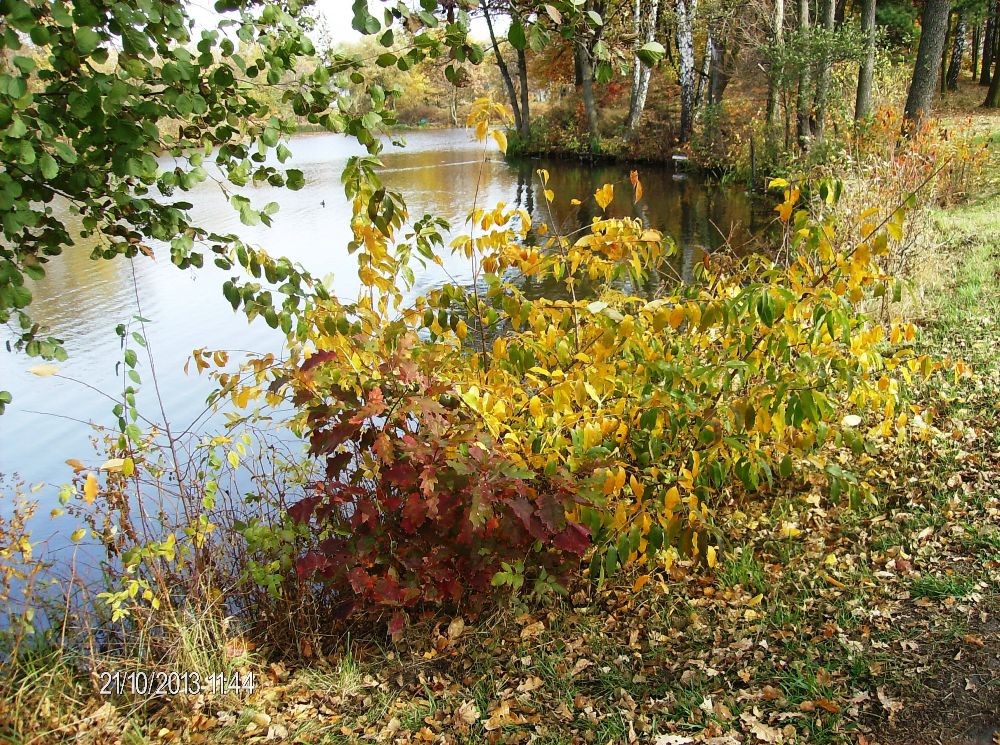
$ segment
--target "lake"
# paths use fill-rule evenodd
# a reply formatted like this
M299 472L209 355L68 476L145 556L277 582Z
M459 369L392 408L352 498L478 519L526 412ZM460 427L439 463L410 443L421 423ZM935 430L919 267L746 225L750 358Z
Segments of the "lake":
M205 378L182 372L193 348L280 352L283 336L260 320L250 325L222 297L221 284L230 274L213 267L183 272L172 266L164 249L155 259L91 261L88 248L69 250L48 265L45 279L32 285L32 314L64 341L70 358L59 366L59 377L38 377L27 370L40 361L0 352L0 387L12 392L14 400L0 420L0 473L9 479L16 474L29 485L43 484L35 494L45 515L57 502L58 487L71 479L68 457L97 465L104 460L92 450L90 421L114 427L109 395L122 389L120 341L114 329L140 312L148 319L147 332L168 417L177 432L197 419L199 429L213 430L211 417L199 419L212 384ZM549 185L557 194L550 218L563 230L589 223L591 212L569 204L571 197L585 199L604 183L614 183L617 197L609 212L618 216L637 216L676 239L681 248L680 268L685 275L704 250L720 246L729 234L736 245L748 239L755 227L750 199L738 189L707 184L660 169L639 166L646 196L638 206L632 205L628 166L533 160L508 165L498 152L475 141L466 129L407 133L405 149L389 145L383 154L385 186L403 192L412 217L433 213L450 220L454 232L464 231L464 221L479 184L479 206L490 206L501 201L529 209L535 222L550 221L534 170L547 167L551 174ZM214 231L238 233L245 240L300 263L317 276L331 276L330 285L340 298L354 298L359 288L356 262L348 253L350 208L341 189L340 175L347 158L365 152L352 139L324 134L295 137L289 146L293 153L291 165L304 171L308 185L296 192L266 187L238 189L258 206L274 200L282 205L271 228L244 226L214 183L206 182L183 198L193 203L196 221ZM468 284L472 278L466 259L452 256L441 267L415 268L416 281L411 298L452 277ZM56 520L36 532L36 538L53 537L50 547L66 544L61 532L79 523ZM145 362L139 363L145 381L139 397L139 410L158 411Z

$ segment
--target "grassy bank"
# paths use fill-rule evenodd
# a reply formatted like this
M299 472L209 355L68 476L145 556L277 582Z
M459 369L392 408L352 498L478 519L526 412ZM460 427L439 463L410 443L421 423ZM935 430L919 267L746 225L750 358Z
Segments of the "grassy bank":
M83 742L477 742L610 743L614 742L991 743L1000 727L1000 367L994 348L1000 334L1000 197L932 214L941 275L932 292L921 345L938 353L964 358L977 375L922 394L937 406L939 435L909 446L880 466L879 501L853 509L826 499L819 484L803 483L797 492L775 497L766 508L754 503L737 505L720 528L730 539L713 574L681 562L639 587L627 576L596 589L585 584L546 607L512 607L479 619L436 619L410 628L394 646L360 629L322 648L263 650L192 619L178 619L188 639L202 634L206 665L254 674L254 690L165 697L101 696L96 668L111 669L122 661L82 655L75 661L51 647L26 656L0 682L0 743Z

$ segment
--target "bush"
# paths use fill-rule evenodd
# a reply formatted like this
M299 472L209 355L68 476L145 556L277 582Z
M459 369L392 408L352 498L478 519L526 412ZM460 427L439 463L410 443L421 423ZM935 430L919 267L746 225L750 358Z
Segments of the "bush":
M296 403L309 412L311 451L326 462L326 479L316 484L313 493L288 510L299 523L313 521L316 544L297 561L301 579L318 576L337 590L344 612L360 607L480 609L495 584L507 584L517 591L527 579L538 592L554 588L574 569L589 546L588 530L565 516L577 502L571 478L540 477L510 459L488 434L478 430L460 408L454 385L435 378L408 355L418 341L411 335L388 345L383 337L354 338L354 345L365 349L364 366L353 375L328 364L339 356L337 351L319 352L298 370ZM392 630L398 630L403 616L397 613ZM503 569L508 578L493 583Z
M825 484L833 501L874 499L869 482L876 452L910 436L928 437L932 415L911 405L908 393L915 381L943 368L943 363L915 353L915 327L866 316L871 300L895 296L899 288L884 261L902 237L906 204L869 209L848 221L837 210L843 186L830 180L813 183L807 191L780 179L781 250L776 256L706 257L692 285L669 284L673 243L637 220L596 217L589 227L568 235L550 235L523 210L477 209L470 216L470 233L452 241L452 250L469 258L473 287L446 285L404 307L398 287L407 281L402 262L422 234L420 253L433 257L437 242L421 230L399 238L405 215L384 216L386 199L371 169L349 167L348 196L354 200L356 245L369 293L356 303L318 302L307 312L304 338L293 337L291 363L279 371L255 374L254 389L288 385L314 453L327 460L328 476L293 512L300 521L310 520L312 539L297 565L303 577L321 577L336 587L344 608L481 605L491 582L520 588L526 575L544 587L568 571L591 542L590 577L599 581L629 564L645 574L683 559L713 567L724 544L713 515L747 499L768 499L780 487L795 488L805 480ZM605 213L616 191L608 184L592 195L598 211ZM482 105L473 114L480 136L487 137L490 109ZM546 171L537 172L545 200L553 202ZM634 172L630 198L641 201L643 186Z

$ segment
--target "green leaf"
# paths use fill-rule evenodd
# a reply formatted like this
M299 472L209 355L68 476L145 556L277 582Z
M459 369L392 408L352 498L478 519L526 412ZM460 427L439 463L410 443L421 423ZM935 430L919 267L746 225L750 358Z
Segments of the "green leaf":
M288 169L286 173L286 186L291 190L296 191L302 189L305 185L305 181L303 171L296 169Z
M642 63L648 67L651 67L657 63L665 57L666 51L662 44L654 41L645 43L645 44L637 50L636 55Z
M56 161L49 153L43 154L39 160L39 166L42 176L47 179L54 179L58 174L59 169Z
M99 33L92 28L80 27L74 33L75 40L77 49L84 55L89 55L93 53L101 43L101 37Z
M510 27L508 34L508 39L513 48L517 50L524 50L527 45L527 40L524 26L518 19Z

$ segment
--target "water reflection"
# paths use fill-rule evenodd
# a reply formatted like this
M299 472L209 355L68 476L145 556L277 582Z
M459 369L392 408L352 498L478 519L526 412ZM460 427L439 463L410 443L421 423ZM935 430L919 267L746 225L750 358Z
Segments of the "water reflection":
M492 148L485 149L463 130L409 134L405 150L389 146L383 156L385 185L405 193L411 215L439 214L460 231L475 197L480 207L502 202L526 208L535 223L544 222L566 234L587 224L600 212L590 197L601 184L614 183L616 198L608 213L617 217L634 217L673 236L682 247L679 270L686 279L705 249L719 247L730 232L740 241L754 228L751 204L739 191L676 178L669 171L639 167L646 198L638 205L633 204L627 166L589 166L567 161L526 160L508 166ZM202 412L209 382L183 374L183 364L194 347L279 351L281 336L262 323L247 324L223 299L219 287L228 274L212 266L183 272L171 266L165 250L156 260L92 261L83 245L47 265L48 276L33 285L33 314L66 342L70 357L60 371L107 392L120 391L123 384L115 369L122 352L114 329L140 312L152 321L147 328L159 371L165 406L176 429L182 429ZM232 232L276 255L283 254L320 276L332 275L332 289L343 298L355 298L359 289L356 260L348 254L350 207L344 198L339 177L348 157L364 151L349 139L331 134L299 137L291 145L294 166L305 171L307 186L295 193L264 186L239 190L259 206L275 199L282 205L272 228L243 226L216 185L207 182L188 194L196 220L218 232ZM26 372L33 362L19 355L0 354L0 386L12 391L16 400L0 420L0 473L20 473L28 483L46 481L51 485L39 493L44 501L55 499L55 486L71 476L63 459L73 457L91 461L90 430L79 421L113 422L109 401L93 391L57 378L37 378ZM442 265L418 269L410 298L446 281L470 284L471 268L463 257L448 255ZM556 200L548 205L535 171L547 168ZM155 408L147 370L142 370L147 382L140 394L139 407ZM573 197L584 199L580 206L570 204Z

